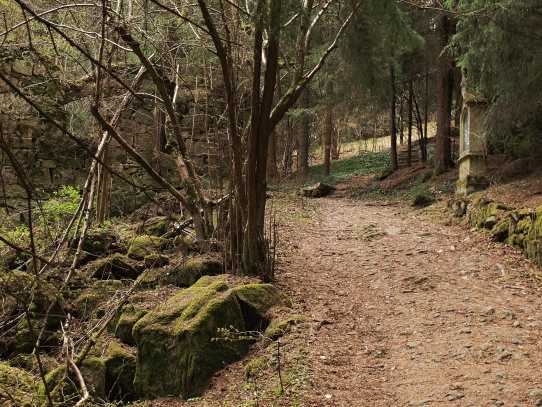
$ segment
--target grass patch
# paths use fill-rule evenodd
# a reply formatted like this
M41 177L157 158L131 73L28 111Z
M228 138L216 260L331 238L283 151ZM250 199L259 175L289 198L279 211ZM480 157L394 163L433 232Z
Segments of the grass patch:
M309 167L309 176L306 182L300 185L291 185L280 187L279 190L287 190L293 188L302 187L314 184L320 182L330 185L335 185L343 181L368 174L382 171L390 167L390 153L387 151L382 152L368 153L344 159L333 161L330 168L330 175L324 175L324 168L323 164L315 165ZM295 182L296 176L294 172L287 180L287 182Z

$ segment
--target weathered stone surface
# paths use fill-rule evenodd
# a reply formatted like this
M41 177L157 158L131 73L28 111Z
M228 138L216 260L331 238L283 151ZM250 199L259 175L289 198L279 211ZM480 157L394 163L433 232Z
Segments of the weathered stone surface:
M231 328L243 332L245 327L240 308L235 295L224 281L210 281L208 286L194 286L173 297L139 320L132 329L138 347L137 360L137 369L134 383L139 396L150 398L169 395L175 395L187 398L200 395L214 373L226 365L244 356L248 350L248 344L244 341L213 341L218 335L217 328Z

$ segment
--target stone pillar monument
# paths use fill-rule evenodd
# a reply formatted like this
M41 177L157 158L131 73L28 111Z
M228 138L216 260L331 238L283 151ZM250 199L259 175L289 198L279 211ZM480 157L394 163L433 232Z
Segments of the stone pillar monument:
M466 195L476 191L484 189L489 186L486 161L487 152L485 136L481 130L481 121L486 108L486 102L484 98L481 94L469 90L465 85L465 80L463 80L463 104L460 125L460 140L459 169L459 179L456 184L456 194L461 195Z

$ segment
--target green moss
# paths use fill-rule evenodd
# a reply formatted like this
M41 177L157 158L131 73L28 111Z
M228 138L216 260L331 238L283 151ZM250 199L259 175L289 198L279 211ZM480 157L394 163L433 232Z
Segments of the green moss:
M519 220L515 228L515 232L523 234L528 232L532 225L532 221L530 216L526 217L522 218L524 219Z
M136 367L136 356L125 349L115 342L111 342L108 347L104 357L105 359L105 387L109 400L127 402L136 400L138 398L133 383L135 377Z
M80 294L76 301L76 305L79 318L87 318L93 316L100 316L100 314L104 312L106 304L118 290L122 290L124 286L122 282L117 280L99 280L94 283L92 288Z
M167 256L159 254L151 254L144 257L144 261L145 267L149 268L154 267L161 267L165 266L170 263L169 262L169 258Z
M12 406L14 400L16 405L23 407L29 407L35 405L35 395L37 384L37 379L27 371L11 366L4 362L0 362L0 390L0 406ZM13 399L8 398L6 393L8 393Z
M168 283L181 287L187 287L191 286L204 276L213 276L222 274L223 270L222 260L215 258L198 257L190 259L185 262L173 268L169 272Z
M217 280L204 287L191 287L176 295L139 320L132 330L138 347L135 386L138 394L143 397L154 397L170 395L181 396L187 398L200 395L215 372L245 355L249 349L246 341L237 341L215 340L219 328L231 328L243 332L245 328L240 308L235 295L224 281Z
M258 329L264 317L268 310L275 306L282 306L291 307L291 301L281 293L271 284L250 284L236 287L233 289L240 305L247 329L252 330Z
M128 257L137 260L143 260L145 256L164 249L167 245L170 240L159 237L151 236L140 236L133 239L130 243L130 245L127 253Z
M132 329L136 322L149 312L141 308L134 305L125 305L122 309L121 314L115 328L115 336L124 343L130 345L135 345L135 341L132 334Z
M306 321L306 317L302 315L298 314L291 314L283 317L276 318L272 320L270 324L265 331L264 335L269 338L275 340L282 336L286 333L290 326L296 325L302 322Z
M77 381L71 371L69 377L66 375L66 366L63 365L47 374L45 377L49 390L51 396L56 403L65 403L69 405L80 398L79 393L80 389L73 386ZM105 363L102 359L96 358L87 358L79 367L81 373L85 379L85 383L92 397L98 399L105 399ZM37 393L43 401L44 406L45 388L43 382L40 382Z
M491 235L494 239L498 241L503 242L508 238L510 229L510 223L508 219L506 219L499 221L491 230Z
M137 268L131 264L132 261L127 257L119 253L115 253L114 255L102 258L92 262L88 270L88 274L93 278L107 279L111 278L118 279L135 279L140 274Z
M145 220L143 223L139 225L138 229L138 233L147 235L152 236L160 236L164 235L167 231L169 226L169 219L165 216L158 216L160 217L155 217Z
M258 357L253 359L246 365L244 370L245 374L245 380L248 380L258 375L264 369L268 362L268 358L261 356L263 357Z

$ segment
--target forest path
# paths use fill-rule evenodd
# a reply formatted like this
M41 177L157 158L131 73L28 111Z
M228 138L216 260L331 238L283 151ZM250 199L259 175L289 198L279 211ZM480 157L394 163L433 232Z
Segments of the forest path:
M281 227L282 244L295 250L280 259L277 271L278 285L290 293L293 300L305 304L304 312L314 322L309 333L307 350L314 392L306 402L311 406L426 406L439 405L462 406L527 406L542 405L542 310L540 285L528 275L531 265L514 250L456 226L448 226L406 206L376 206L372 203L342 197L339 192L328 197L309 201L311 214Z

